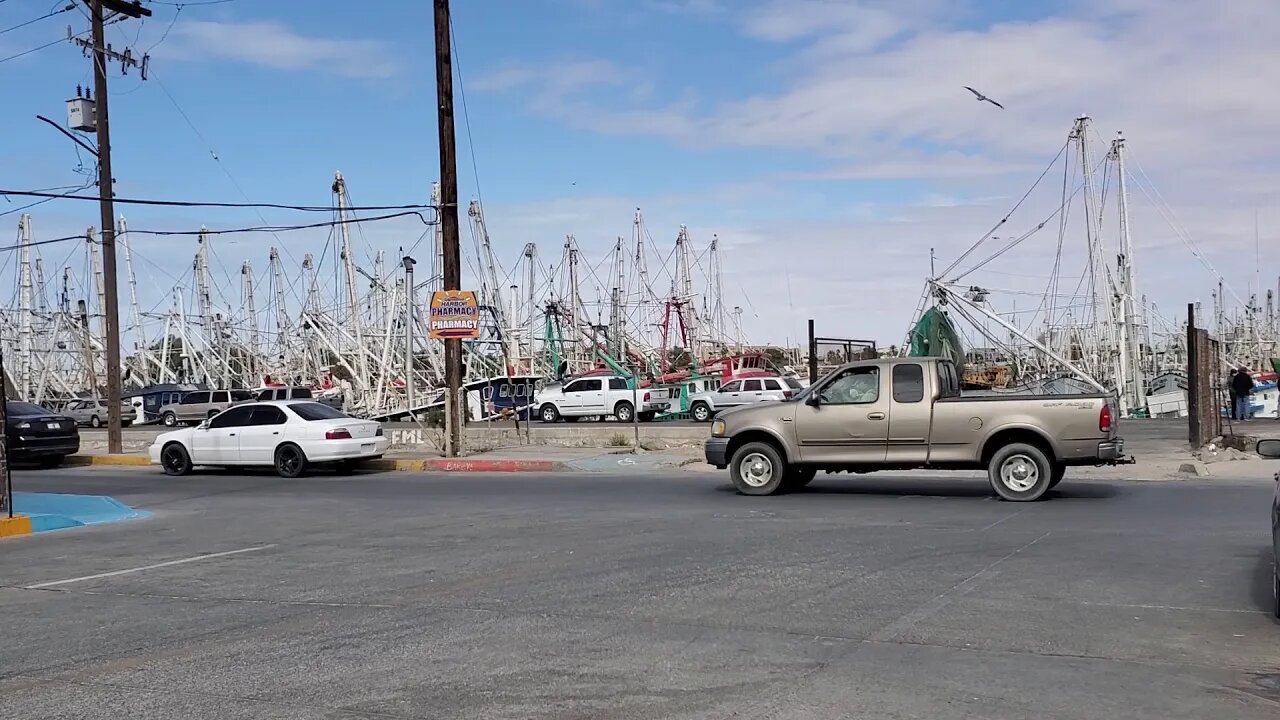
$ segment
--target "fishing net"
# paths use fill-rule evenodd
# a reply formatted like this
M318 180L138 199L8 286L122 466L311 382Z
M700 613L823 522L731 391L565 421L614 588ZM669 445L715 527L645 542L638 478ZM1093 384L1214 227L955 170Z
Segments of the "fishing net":
M943 357L951 360L963 378L965 361L965 351L961 340L948 316L936 307L926 311L912 329L909 355L913 357Z

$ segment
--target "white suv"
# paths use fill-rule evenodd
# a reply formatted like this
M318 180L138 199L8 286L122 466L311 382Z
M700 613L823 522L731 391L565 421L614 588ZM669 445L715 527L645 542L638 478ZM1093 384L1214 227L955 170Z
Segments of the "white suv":
M699 422L709 422L718 412L734 407L757 402L786 400L804 388L797 379L782 377L767 377L734 380L724 384L716 391L695 394L689 397L689 411L692 418Z
M543 422L553 423L563 419L573 423L582 417L601 417L611 415L620 422L631 422L634 417L645 422L653 420L657 413L669 408L669 391L664 389L641 389L633 391L628 385L628 378L621 376L593 376L567 381L562 385L549 386L536 394L534 403L539 417Z

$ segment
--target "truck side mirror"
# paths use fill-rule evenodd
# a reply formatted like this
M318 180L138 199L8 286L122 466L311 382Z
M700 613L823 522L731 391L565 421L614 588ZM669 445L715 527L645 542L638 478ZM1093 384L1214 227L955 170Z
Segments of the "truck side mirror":
M814 392L807 396L805 400L805 404L814 407L819 407L821 403L821 399L818 393Z

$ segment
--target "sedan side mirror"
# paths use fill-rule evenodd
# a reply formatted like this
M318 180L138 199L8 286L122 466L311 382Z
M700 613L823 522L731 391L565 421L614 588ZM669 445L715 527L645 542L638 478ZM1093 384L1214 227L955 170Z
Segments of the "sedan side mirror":
M1270 458L1280 458L1280 439L1263 439L1256 442L1256 451L1260 456Z
M209 424L207 420L200 422L196 429L201 430L209 430Z

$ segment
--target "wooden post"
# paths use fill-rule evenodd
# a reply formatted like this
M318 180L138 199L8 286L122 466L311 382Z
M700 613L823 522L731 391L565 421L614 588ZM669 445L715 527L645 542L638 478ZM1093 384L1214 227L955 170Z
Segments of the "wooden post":
M450 11L448 0L434 0L434 13L440 178L440 205L438 210L442 233L443 257L443 290L461 290L461 284L455 127L454 123ZM461 452L465 420L462 416L462 391L463 379L462 346L460 339L446 339L445 345L446 417L447 436L446 455L456 458Z

